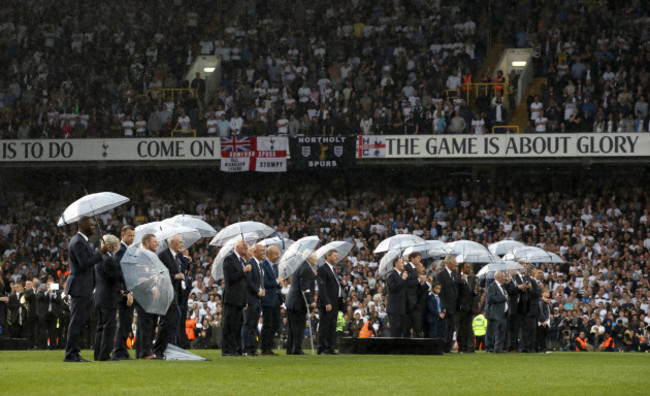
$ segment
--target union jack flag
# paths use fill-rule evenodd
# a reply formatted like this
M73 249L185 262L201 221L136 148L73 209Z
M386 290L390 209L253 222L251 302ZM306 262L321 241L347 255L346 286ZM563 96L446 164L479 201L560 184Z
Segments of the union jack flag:
M241 152L252 151L252 146L251 137L232 136L234 137L221 137L221 152Z

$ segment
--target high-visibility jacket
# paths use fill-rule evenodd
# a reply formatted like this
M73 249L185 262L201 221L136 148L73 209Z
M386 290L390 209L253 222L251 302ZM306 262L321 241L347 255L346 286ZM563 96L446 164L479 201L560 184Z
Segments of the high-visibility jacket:
M463 91L471 91L472 89L472 74L468 74L470 75L464 75L462 76L463 82L462 87Z
M487 320L483 314L478 314L473 320L472 326L474 334L477 337L483 336L486 334L487 328Z
M346 324L346 322L342 312L340 311L339 310L337 318L337 322L336 331L339 332L343 332Z
M582 339L579 337L577 337L576 340L576 351L586 351L587 340L586 339Z
M133 348L135 344L136 338L134 337L127 337L126 344L128 349L133 349Z
M194 331L196 323L195 319L190 318L186 320L186 333L187 337L190 341L195 339L195 333Z
M503 84L505 81L505 77L501 76L503 77L494 77L493 82L496 83L498 83L492 88L496 91L503 91L504 87Z
M369 338L373 337L373 332L369 327L371 322L369 321L367 321L363 326L359 333L359 338Z
M609 339L604 340L602 344L604 349L613 348L615 347L615 345L612 337L607 338Z

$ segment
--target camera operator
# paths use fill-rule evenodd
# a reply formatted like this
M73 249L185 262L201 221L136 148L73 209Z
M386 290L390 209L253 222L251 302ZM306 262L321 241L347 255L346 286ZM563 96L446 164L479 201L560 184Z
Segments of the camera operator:
M639 350L640 342L639 338L634 329L629 329L625 331L623 338L623 343L622 350L626 352L635 352Z

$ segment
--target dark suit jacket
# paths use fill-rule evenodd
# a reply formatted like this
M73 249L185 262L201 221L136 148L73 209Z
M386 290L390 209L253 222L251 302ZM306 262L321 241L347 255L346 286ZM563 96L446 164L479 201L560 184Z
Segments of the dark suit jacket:
M91 297L94 287L94 273L93 268L95 264L101 262L102 257L99 253L95 253L91 244L78 232L71 240L69 244L69 261L70 271L67 281L67 292L70 296L77 297Z
M417 270L408 263L404 265L404 267L408 274L406 281L406 292L407 310L413 310L417 304L418 289L420 285L419 283Z
M240 307L244 307L246 304L246 297L247 291L246 276L243 270L243 265L234 251L229 254L225 257L223 265L224 281L223 300L224 304Z
M473 276L468 276L466 281L460 280L459 287L458 303L458 307L459 311L466 313L471 313L473 308L474 303L474 299L477 294L476 291L476 283L477 279Z
M445 307L441 298L440 301L440 310L438 310L434 293L429 293L426 299L427 305L427 319L429 323L433 323L438 322L442 320L439 315L442 312L444 312Z
M263 282L265 290L265 296L261 300L262 306L271 307L282 304L282 297L281 292L276 279L275 273L273 271L272 265L266 258L261 264L264 274L263 278Z
M15 293L11 293L8 300L7 305L9 312L8 317L8 321L14 325L18 325L19 321L20 301L20 297ZM24 325L27 315L27 311L23 306L21 315L23 323ZM22 296L24 292L19 295Z
M61 295L61 291L52 291L48 292L44 291L39 291L36 296L37 301L37 315L40 317L45 317L48 312L50 301L50 295L52 295L51 303L52 305L52 314L56 316L59 310L59 306L62 302Z
M286 301L286 308L296 311L306 313L307 309L303 296L303 291L309 304L314 303L315 276L311 267L307 262L303 262L293 274L292 277L290 289Z
M317 277L319 289L318 306L320 308L325 309L326 305L331 304L333 310L338 310L340 305L339 296L339 284L335 274L330 270L329 265L323 263L317 270Z
M400 275L396 269L390 270L387 280L387 303L386 312L390 314L396 314L398 315L406 313L406 282Z
M37 314L37 310L38 302L37 304L36 294L33 289L25 289L22 294L25 298L26 304L25 303L28 318L35 318Z
M489 320L501 320L506 318L505 314L506 298L499 288L497 281L491 283L487 290L486 305L486 318Z
M247 283L247 304L260 304L260 298L258 295L259 290L264 288L261 270L261 262L259 265L254 257L248 261L252 268L246 275Z
M441 284L441 288L440 297L445 306L448 314L455 314L457 308L458 292L458 281L456 273L452 271L453 275L453 279L449 274L447 268L445 267L438 272L437 280Z
M95 279L96 283L94 300L97 307L108 308L116 308L120 297L120 282L119 277L121 273L119 270L119 265L112 256L108 254L104 254L100 263L96 265L94 269L95 273Z
M528 290L528 309L527 314L529 317L538 318L540 314L539 308L541 299L541 290L535 279L528 277L532 288Z
M128 247L127 246L127 245L122 242L120 242L120 246L118 250L114 255L114 259L117 264L118 262L119 275L118 280L120 284L120 290L124 290L125 291L127 290L121 267L119 264Z
M168 247L158 254L159 258L169 271L169 273L174 291L178 296L181 292L181 284L182 280L178 279L174 279L176 274L180 273L180 259L178 264L174 256Z

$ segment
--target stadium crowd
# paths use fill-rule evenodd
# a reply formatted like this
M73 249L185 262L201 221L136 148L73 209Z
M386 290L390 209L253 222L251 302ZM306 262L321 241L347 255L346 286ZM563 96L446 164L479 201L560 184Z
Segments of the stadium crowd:
M185 187L183 199L140 179L122 193L131 197L131 202L97 218L101 232L118 234L125 223L134 226L181 213L195 213L217 228L242 220L260 221L275 228L280 236L296 239L306 235L318 235L323 244L335 240L351 241L356 247L339 268L342 281L344 304L338 327L339 335L357 335L360 324L372 319L375 336L389 336L386 307L386 280L376 275L379 258L371 252L383 238L400 233L412 233L426 239L449 241L467 239L486 244L505 239L513 239L559 253L567 264L540 265L543 285L550 290L551 315L547 338L548 347L558 350L575 350L581 332L594 349L601 345L606 334L611 335L617 350L634 351L647 349L648 343L650 286L649 281L650 234L648 224L650 198L639 182L645 178L620 172L610 179L576 179L573 185L536 180L526 192L512 187L529 177L498 183L496 193L486 194L485 186L461 180L441 181L430 187L423 187L414 182L397 193L389 193L384 183L369 182L364 188L336 185L335 175L329 176L332 188L323 190L320 184L304 179L268 191L245 187L240 191L224 190L210 197L196 186ZM0 324L3 336L27 337L30 347L60 348L68 313L62 293L67 271L67 251L69 239L77 232L74 226L57 228L55 224L61 211L67 204L68 191L56 189L28 195L26 190L8 189L0 193L0 245L3 293L0 299ZM212 334L220 329L222 319L221 286L210 277L211 264L218 251L205 240L192 246L188 253L191 262L187 274L192 280L188 305L188 321L197 346L215 346ZM437 267L426 262L427 281L433 285ZM286 339L286 315L282 310L283 323L276 336ZM313 334L318 324L319 311L312 312ZM484 310L485 299L477 299L476 312ZM107 176L105 181L118 183L115 176ZM288 282L281 290L285 296L289 290ZM92 343L94 338L89 332L85 338ZM206 180L202 185L218 188ZM133 328L137 337L137 319Z

